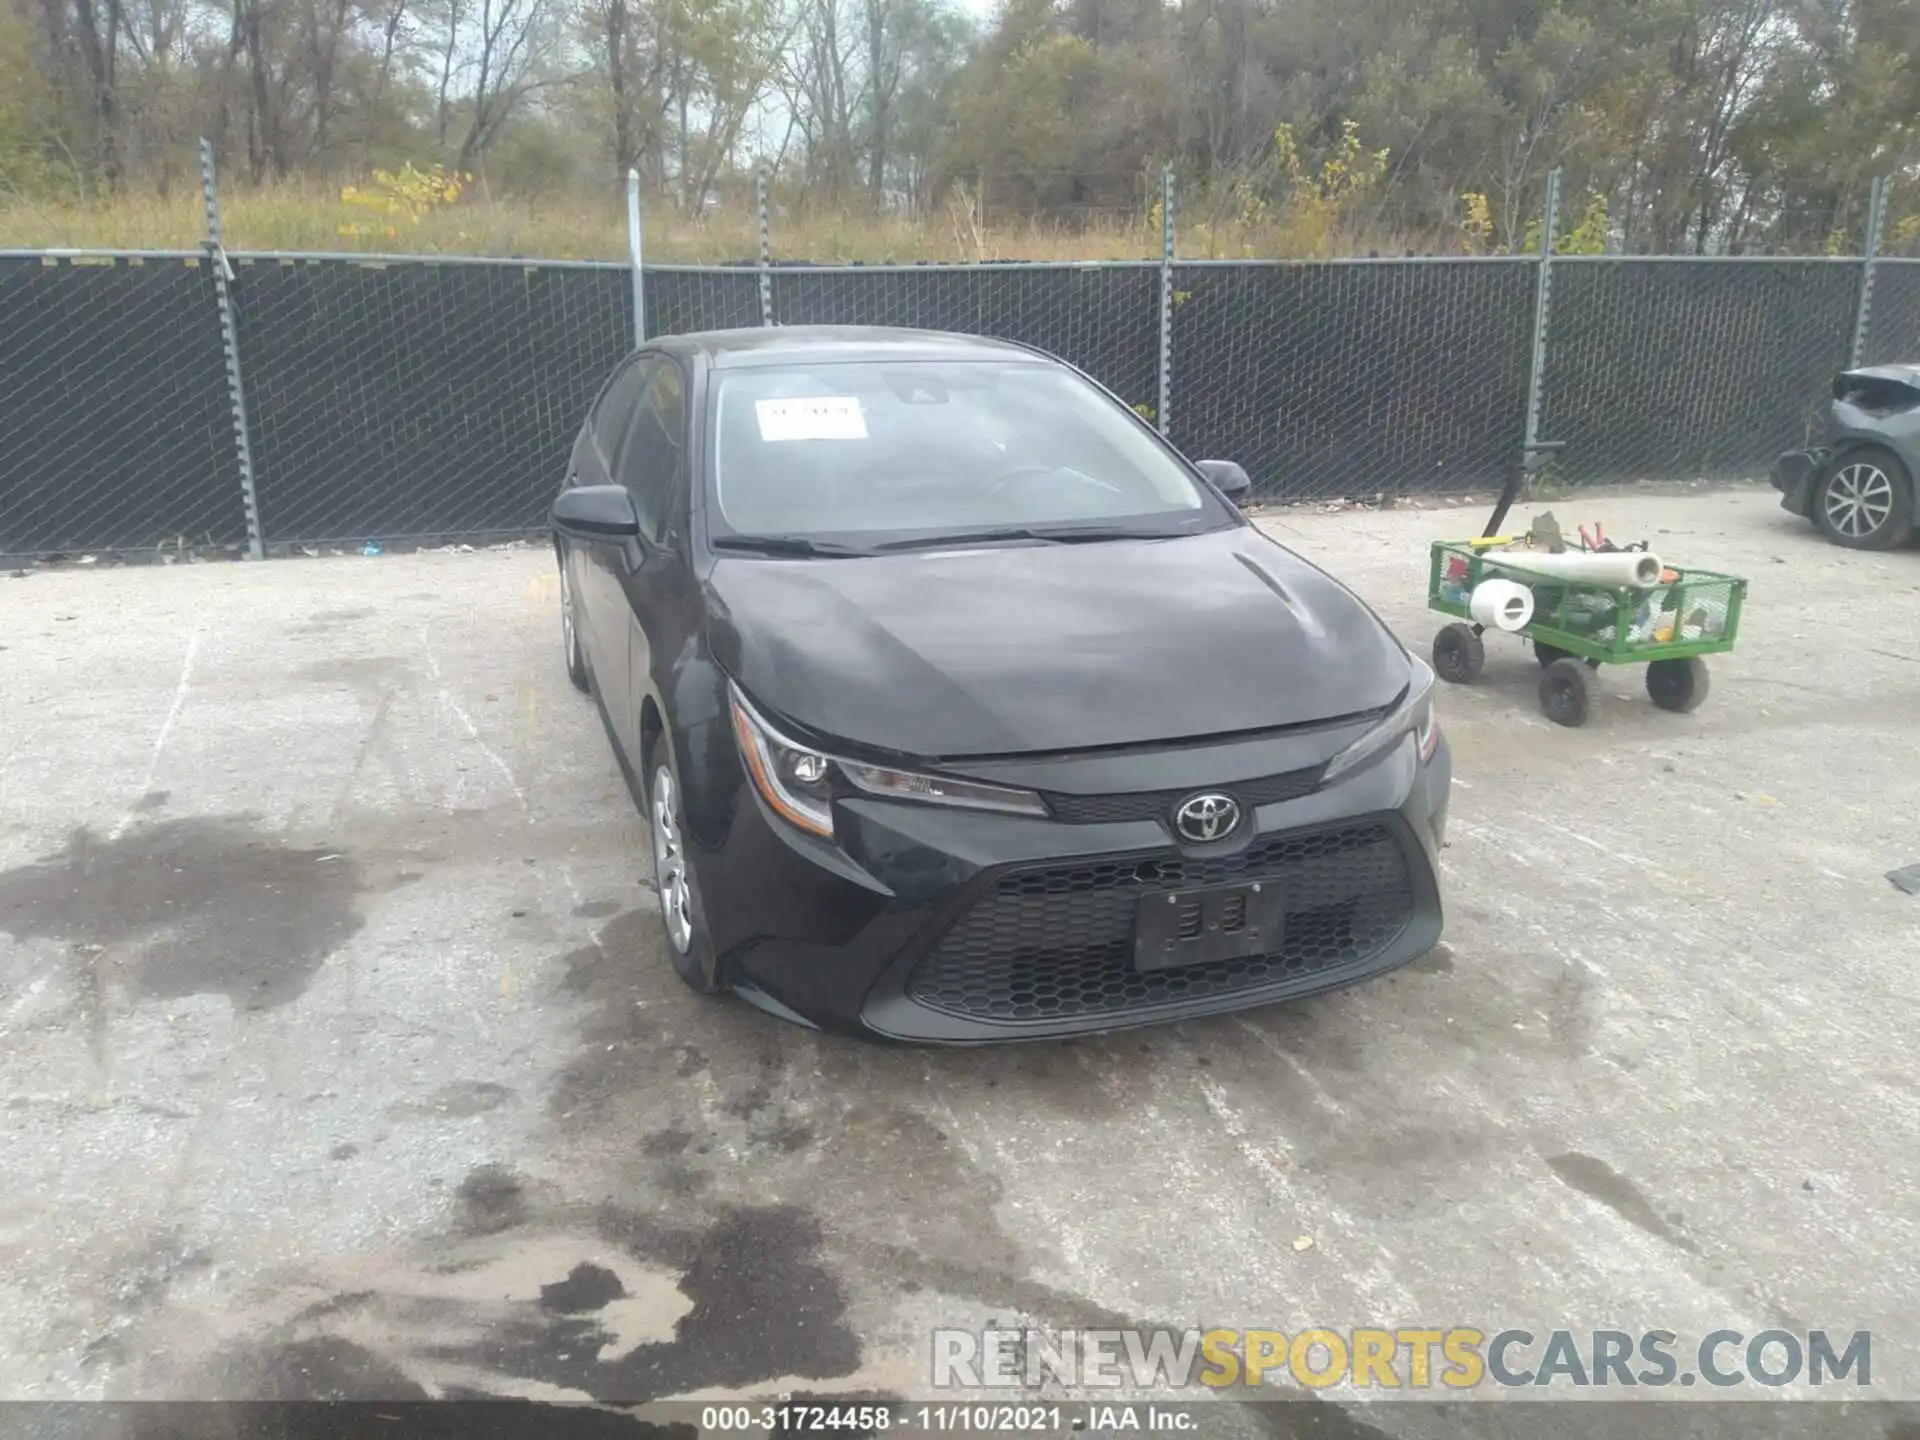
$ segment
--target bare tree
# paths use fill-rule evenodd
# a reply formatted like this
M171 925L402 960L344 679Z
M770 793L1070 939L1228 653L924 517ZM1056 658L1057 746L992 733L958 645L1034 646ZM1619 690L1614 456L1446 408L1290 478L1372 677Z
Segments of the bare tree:
M536 85L534 74L544 46L547 0L480 0L473 66L474 80L466 103L468 122L456 156L456 168L468 168L494 137L500 127Z

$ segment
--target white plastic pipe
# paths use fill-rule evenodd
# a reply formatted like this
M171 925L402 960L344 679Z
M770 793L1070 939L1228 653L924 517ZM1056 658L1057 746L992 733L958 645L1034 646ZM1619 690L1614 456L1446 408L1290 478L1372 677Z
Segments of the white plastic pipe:
M1486 558L1487 569L1552 577L1591 584L1648 588L1658 584L1664 567L1657 556L1646 552L1567 552L1559 554L1525 552L1511 557L1490 554Z
M1533 593L1523 585L1505 578L1491 578L1484 581L1473 590L1469 602L1469 608L1474 620L1483 626L1504 631L1518 631L1530 621L1534 608Z

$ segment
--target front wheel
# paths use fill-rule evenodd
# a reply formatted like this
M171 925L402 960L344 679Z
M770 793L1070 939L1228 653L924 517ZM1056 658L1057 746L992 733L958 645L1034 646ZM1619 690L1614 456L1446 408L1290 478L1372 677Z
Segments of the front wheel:
M656 887L671 962L678 977L698 994L715 994L721 988L715 979L712 946L706 931L694 875L688 860L677 782L666 758L655 760L649 794L649 812Z
M1830 539L1843 547L1864 550L1888 550L1903 544L1914 532L1915 509L1912 478L1895 454L1875 445L1848 451L1830 463L1829 471L1815 486L1812 508L1815 524Z
M583 692L589 692L591 683L579 634L569 557L563 548L559 553L559 579L564 659L568 678L575 688Z

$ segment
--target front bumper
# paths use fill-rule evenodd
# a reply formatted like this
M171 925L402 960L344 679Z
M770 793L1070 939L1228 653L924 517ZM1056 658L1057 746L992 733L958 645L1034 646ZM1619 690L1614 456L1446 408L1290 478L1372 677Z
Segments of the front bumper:
M1816 447L1784 452L1777 458L1770 470L1770 480L1782 494L1781 507L1791 513L1805 518L1811 515L1813 490L1831 453L1826 447Z
M1230 758L1237 774L1287 774L1282 752L1267 769L1246 745L1156 759L1156 776L1185 791L1214 788L1246 795L1251 821L1223 845L1179 844L1163 821L1103 801L1123 797L1081 795L1078 824L865 797L836 806L837 846L799 835L769 812L750 785L742 785L724 846L694 861L724 979L761 1006L828 1029L921 1043L968 1044L1096 1033L1263 1005L1345 986L1394 969L1431 949L1443 929L1438 864L1450 784L1450 759L1444 738L1430 762L1420 765L1410 738L1379 761L1322 789L1206 780L1206 766ZM1135 909L1166 891L1255 881L1280 886L1285 924L1272 952L1154 972L1133 967Z

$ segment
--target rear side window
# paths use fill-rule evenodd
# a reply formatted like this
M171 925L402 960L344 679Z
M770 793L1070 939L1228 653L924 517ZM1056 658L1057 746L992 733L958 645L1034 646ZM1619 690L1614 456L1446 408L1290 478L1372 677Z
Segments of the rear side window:
M684 463L685 407L684 383L678 367L668 360L652 365L645 387L611 463L615 479L632 493L644 533L656 541L664 532L686 473Z

